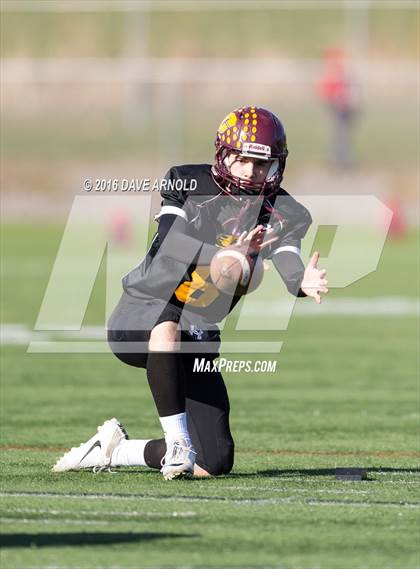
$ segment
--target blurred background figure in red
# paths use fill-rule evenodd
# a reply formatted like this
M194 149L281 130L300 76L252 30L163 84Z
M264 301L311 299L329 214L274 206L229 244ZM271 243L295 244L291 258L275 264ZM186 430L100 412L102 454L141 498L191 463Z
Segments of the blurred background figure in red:
M385 202L387 206L393 213L392 219L391 223L389 227L388 236L391 239L401 239L406 236L407 232L407 222L402 203L398 195L394 193L390 195L386 198Z
M329 159L334 167L341 169L351 168L355 161L354 149L352 137L353 127L359 111L360 102L356 87L350 72L344 51L339 48L332 48L325 51L324 66L318 86L319 95L326 105L330 113L331 119L331 126Z
M130 217L128 213L125 209L120 208L113 211L109 220L109 239L116 245L122 247L128 247L132 245L133 241L133 230Z

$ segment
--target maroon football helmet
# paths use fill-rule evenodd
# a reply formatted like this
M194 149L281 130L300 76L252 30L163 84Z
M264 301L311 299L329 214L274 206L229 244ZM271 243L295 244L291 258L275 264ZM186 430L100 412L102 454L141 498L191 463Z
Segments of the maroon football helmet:
M225 117L218 128L215 143L216 151L214 164L212 168L212 174L215 181L224 191L232 195L242 193L263 194L267 196L274 194L279 188L282 178L288 153L286 141L286 135L282 123L274 114L263 108L252 106L237 108ZM258 184L232 175L226 159L230 153L236 153L241 156L256 158L263 160L270 160L272 163L265 180Z

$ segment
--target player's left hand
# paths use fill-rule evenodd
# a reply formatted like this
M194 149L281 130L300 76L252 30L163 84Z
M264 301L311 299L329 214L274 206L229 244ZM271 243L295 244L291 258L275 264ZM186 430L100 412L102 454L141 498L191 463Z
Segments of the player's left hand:
M321 298L320 293L328 294L328 290L327 286L328 282L325 277L326 275L326 269L317 269L317 265L319 258L319 252L315 252L309 262L305 270L301 286L301 290L308 296L314 298L317 303L321 304Z

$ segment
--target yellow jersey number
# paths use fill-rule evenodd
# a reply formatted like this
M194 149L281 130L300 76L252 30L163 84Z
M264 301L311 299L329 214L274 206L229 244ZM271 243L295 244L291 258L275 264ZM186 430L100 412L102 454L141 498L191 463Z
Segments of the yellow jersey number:
M210 276L210 270L208 266L201 266L196 268L192 273L192 281L185 281L179 285L175 291L175 295L178 300L186 304L190 304L197 307L208 307L220 294L218 290L212 282Z

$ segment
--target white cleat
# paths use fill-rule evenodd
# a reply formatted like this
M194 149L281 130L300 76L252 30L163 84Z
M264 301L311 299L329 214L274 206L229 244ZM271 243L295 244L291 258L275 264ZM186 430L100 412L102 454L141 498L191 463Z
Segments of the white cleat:
M167 442L167 451L164 458L162 460L162 465L161 472L166 480L171 480L175 478L185 477L189 477L193 475L196 454L190 442L189 444L185 439L175 440L176 441Z
M52 469L55 472L63 472L73 470L79 470L93 468L94 471L109 468L111 461L112 453L122 440L128 439L128 435L124 428L115 417L106 421L102 425L97 428L97 433L90 439L78 447L74 447L59 459Z

